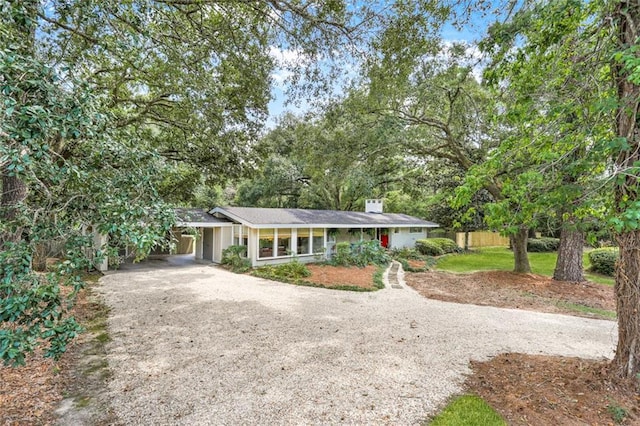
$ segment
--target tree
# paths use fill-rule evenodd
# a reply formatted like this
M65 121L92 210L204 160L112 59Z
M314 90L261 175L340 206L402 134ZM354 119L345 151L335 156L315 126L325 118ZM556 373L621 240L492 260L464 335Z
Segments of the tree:
M25 363L25 355L37 346L45 346L45 356L58 357L65 351L67 343L79 332L79 326L69 314L70 304L83 285L81 273L101 262L115 248L107 244L95 245L94 233L110 234L114 239L137 248L142 255L165 235L172 221L172 213L158 198L154 189L155 173L163 164L154 154L128 149L127 144L112 138L108 117L101 113L101 106L88 87L79 81L61 81L53 70L35 59L23 42L31 31L27 19L30 4L21 3L9 10L15 25L0 27L0 61L1 89L0 165L3 175L0 232L0 357L5 363L20 364ZM39 249L52 242L61 246L63 260L46 273L33 271ZM18 198L10 193L20 187Z
M87 81L108 99L106 105L115 118L113 125L135 133L146 148L154 149L168 159L192 170L186 176L196 185L204 180L220 182L243 175L252 146L259 135L266 116L271 87L271 76L277 66L286 70L301 91L320 90L337 70L330 60L346 50L345 45L359 38L369 25L360 9L349 8L345 1L323 2L319 3L305 0L285 1L149 0L118 1L114 0L48 1L45 9L36 5L30 13L38 32L36 51L45 62L63 70L66 76ZM281 61L279 57L294 57Z
M584 106L611 117L608 122L614 137L597 138L592 141L592 148L588 152L600 161L599 169L591 179L604 179L600 186L604 194L610 194L611 184L613 188L608 215L617 234L616 238L620 251L620 259L617 264L615 289L618 315L618 344L612 366L612 373L618 377L637 378L640 368L640 258L640 211L638 174L640 161L640 133L638 129L638 112L640 108L640 52L638 48L640 17L640 6L636 1L618 0L614 1L596 0L584 3L576 1L556 2L525 2L521 10L526 13L529 6L540 7L550 11L557 10L566 18L541 33L549 46L558 47L568 55L566 60L575 64L576 68L583 67L590 74L578 73L579 81L574 87L574 96L590 99ZM564 123L573 123L575 110L571 107L564 116L561 108L558 112ZM588 117L579 117L581 128L587 128L593 124ZM588 83L594 79L605 89L594 92L594 86ZM521 57L522 61L512 61L515 68L531 58ZM545 164L553 166L556 157L552 155ZM605 173L600 173L611 161L614 165ZM563 25L571 22L573 17L577 17L577 25ZM512 50L503 51L518 55L519 49ZM573 44L566 44L566 40L574 40ZM551 25L557 22L548 20Z
M82 286L81 272L117 251L118 244L136 248L140 258L163 239L173 219L171 209L162 203L157 192L166 165L156 154L157 150L180 171L179 161L202 173L176 173L202 183L202 174L232 176L242 170L243 158L264 119L269 93L270 74L275 65L271 52L273 48L290 49L304 60L289 66L310 77L308 84L318 83L322 68L314 65L321 54L331 56L337 43L355 36L347 27L351 14L343 2L263 2L188 0L135 0L131 2L83 0L41 2L34 0L0 0L3 19L0 29L1 124L0 169L2 180L0 207L0 281L1 304L0 355L6 362L23 363L25 354L40 344L48 344L47 356L59 356L79 328L69 315L63 286L72 286L69 302ZM33 259L42 246L54 242L63 247L63 261L49 274L34 272ZM96 246L93 234L109 234L109 243Z
M640 119L638 113L640 109L640 52L638 45L640 38L640 5L634 1L620 0L610 4L612 21L615 25L616 54L612 56L612 65L614 83L617 90L617 104L615 128L617 138L613 140L615 164L618 173L614 185L614 205L616 237L620 250L620 258L617 264L615 289L616 293L618 320L618 344L613 364L614 369L619 376L637 379L640 372L640 273L640 210L638 173L640 169Z
M517 220L533 223L541 216L551 213L561 219L560 244L554 279L577 282L583 280L582 255L585 229L589 226L590 216L602 213L593 206L599 205L591 180L604 170L592 153L595 141L609 136L609 114L591 107L608 89L600 76L605 74L601 58L586 54L590 58L588 66L581 58L591 47L582 43L584 18L593 14L593 4L569 1L559 1L548 4L537 4L519 11L508 23L493 24L481 46L492 60L485 72L486 81L502 89L500 124L506 130L503 142L494 155L492 170L484 170L489 175L510 175L509 184L522 188L518 197L522 201L517 209L495 209L492 220L499 223ZM526 200L527 208L521 207Z
M258 149L269 154L256 177L243 183L238 190L238 202L243 204L278 207L297 207L344 210L362 210L366 198L381 197L399 183L404 169L402 158L397 154L401 136L398 127L390 120L381 120L362 109L364 97L355 90L347 96L326 106L323 112L314 117L310 115L303 118L286 117L278 127L265 136L259 145Z

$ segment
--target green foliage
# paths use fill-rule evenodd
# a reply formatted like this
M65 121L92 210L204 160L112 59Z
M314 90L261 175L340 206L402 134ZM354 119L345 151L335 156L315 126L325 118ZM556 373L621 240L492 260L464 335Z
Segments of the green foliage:
M615 266L619 256L619 249L612 247L593 249L592 251L588 252L588 256L591 266L591 271L609 276L613 276L615 272Z
M421 239L416 241L415 247L421 254L429 256L440 256L445 254L444 249L440 245L433 241L429 239Z
M316 114L303 117L288 115L258 143L255 149L261 153L257 173L242 182L238 189L236 204L269 207L292 207L345 210L362 210L366 198L380 198L400 180L405 167L403 160L397 148L401 141L400 130L393 120L376 120L364 103L364 94L353 90L347 96L328 105Z
M369 265L386 265L390 262L391 257L381 245L379 241L375 240L369 241L362 241L354 243L342 242L336 244L336 251L333 255L329 263L333 265L344 266L356 266L363 267Z
M456 242L448 238L430 238L429 240L433 242L443 249L445 254L450 253L458 253L463 250L458 246Z
M615 401L611 400L610 404L607 407L607 411L611 414L612 418L616 424L621 424L624 422L625 418L629 416L629 412L625 408L621 406Z
M250 260L246 258L247 252L246 246L236 245L232 245L227 248L223 250L222 255L221 264L228 266L231 271L238 273L242 273L247 271L251 269L251 265Z
M305 265L297 260L291 262L275 265L266 265L258 268L253 271L254 275L259 276L263 278L295 283L311 275L311 273Z
M395 248L391 250L391 255L393 259L405 259L420 260L425 257L414 248L404 247L402 248Z
M557 238L545 237L540 238L529 238L527 242L527 252L552 252L557 251L559 246L560 240Z
M416 248L421 254L431 256L439 256L444 254L461 252L463 250L457 246L456 242L450 239L446 238L429 238L427 239L416 240Z
M0 137L0 169L4 182L13 182L25 188L26 196L12 201L3 192L0 210L0 357L6 364L17 365L24 363L25 355L39 346L44 347L44 356L57 358L65 352L68 343L81 329L70 314L77 292L84 284L81 278L119 244L134 249L136 258L142 258L157 244L164 239L174 220L172 210L160 201L155 188L164 164L155 153L137 149L135 136L124 132L114 134L112 116L104 113L102 102L83 81L64 80L50 67L46 66L31 56L29 35L33 27L13 32L2 26L0 33ZM33 265L42 261L35 256L51 242L59 246L61 261L45 273L34 272ZM0 0L1 9L22 14L21 23L31 12L23 8L34 3L14 2L11 10ZM109 241L101 247L94 246L93 233L109 235Z
M445 409L430 421L428 425L435 426L469 426L473 425L494 426L506 426L507 422L481 398L474 395L464 395L455 399L444 408Z
M375 289L383 289L385 288L384 279L384 275L386 268L382 266L379 266L376 270L373 277L374 285Z

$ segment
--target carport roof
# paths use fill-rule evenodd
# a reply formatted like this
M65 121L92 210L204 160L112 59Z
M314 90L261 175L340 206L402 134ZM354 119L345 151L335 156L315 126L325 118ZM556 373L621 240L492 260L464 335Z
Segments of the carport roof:
M187 226L192 226L204 224L228 224L232 222L229 219L216 217L208 213L207 209L183 208L175 208L174 210L178 220L178 225Z
M371 213L347 211L298 209L237 207L218 207L208 212L218 217L226 217L247 225L257 227L292 225L305 225L323 227L347 227L351 226L374 227L438 227L439 225L435 223L404 214L392 213Z

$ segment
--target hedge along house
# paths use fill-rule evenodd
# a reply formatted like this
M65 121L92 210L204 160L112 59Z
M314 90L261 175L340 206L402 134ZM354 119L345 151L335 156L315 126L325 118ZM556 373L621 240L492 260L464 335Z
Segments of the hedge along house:
M365 212L270 208L232 207L217 207L209 211L188 209L178 209L177 214L180 219L178 226L195 229L195 259L208 260L219 264L222 260L222 251L232 245L246 246L247 257L253 266L290 262L294 257L302 262L310 262L322 258L330 258L335 249L335 245L340 242L355 242L377 239L383 247L391 248L413 247L416 240L427 237L427 229L439 227L436 223L403 214L389 213L382 213L382 200L367 200Z

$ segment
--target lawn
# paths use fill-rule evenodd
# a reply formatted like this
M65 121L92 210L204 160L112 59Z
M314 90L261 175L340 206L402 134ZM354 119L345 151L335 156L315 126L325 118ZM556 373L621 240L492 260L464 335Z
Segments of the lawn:
M438 259L436 265L436 269L461 273L488 270L500 270L509 271L513 270L514 262L513 254L509 249L502 247L492 247L488 248L478 249L470 253L445 255ZM556 262L557 253L529 253L529 259L533 273L552 277ZM585 275L587 279L599 283L609 285L613 285L614 281L613 278L591 273L587 271ZM585 269L588 269L590 265L587 253L584 253L583 260Z

